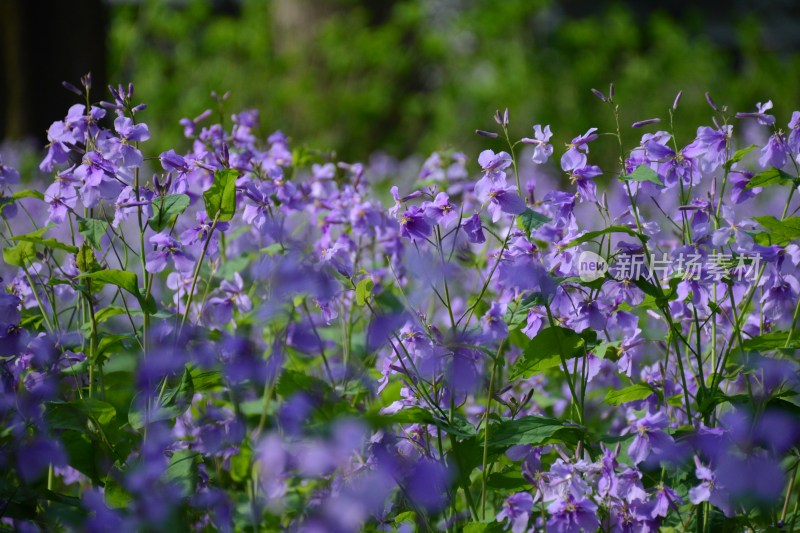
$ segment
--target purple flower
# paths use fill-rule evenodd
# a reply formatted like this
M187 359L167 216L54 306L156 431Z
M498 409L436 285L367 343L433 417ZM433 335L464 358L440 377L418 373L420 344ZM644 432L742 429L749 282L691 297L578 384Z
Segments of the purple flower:
M734 514L733 506L728 492L720 484L716 482L716 476L712 470L702 464L696 456L694 459L696 467L695 475L701 482L701 484L689 490L689 498L692 503L696 505L707 501L721 510L728 517L732 517Z
M491 150L484 150L479 155L478 161L485 174L489 179L494 180L501 178L505 179L505 174L504 169L508 168L512 163L511 155L503 151L496 154Z
M80 190L82 201L85 207L91 208L96 206L101 199L108 199L117 198L123 186L115 179L117 170L114 164L102 156L100 152L94 151L86 154L81 164L74 171L74 176L83 180L83 185Z
M181 243L185 246L204 242L208 239L213 223L205 211L198 211L195 216L197 224L193 227L182 232L180 237ZM225 222L217 222L215 226L216 230L222 232L227 231L229 227L229 223ZM209 253L214 256L217 252L217 240L213 238L209 246Z
M438 511L446 504L446 493L451 477L450 471L439 462L428 459L423 459L416 462L406 481L406 489L409 496L414 503L429 511Z
M502 511L496 515L496 519L499 523L508 520L512 533L523 533L527 527L534 501L530 493L526 492L518 492L505 499Z
M209 299L206 305L206 311L212 322L223 326L232 323L234 307L241 312L248 312L252 310L252 303L248 295L243 292L243 280L238 272L234 274L233 281L223 280L220 286L220 291L224 296L216 296Z
M596 134L597 128L590 128L584 135L573 138L566 152L562 155L561 162L562 169L566 172L570 172L577 168L583 167L586 164L587 158L585 154L589 152L588 143L598 138L598 134Z
M635 431L636 435L628 450L628 454L633 464L637 465L646 459L653 452L660 454L667 452L674 446L674 439L661 430L668 425L669 420L663 412L660 411L654 414L648 414L643 418L635 422L632 426L632 430Z
M47 188L44 194L45 200L49 205L49 214L48 221L57 224L63 223L66 219L69 212L74 209L77 203L77 194L74 187L69 181L70 174L57 177L56 181Z
M656 518L657 516L666 517L670 508L677 510L678 506L683 503L682 499L673 489L661 483L656 488L655 499L651 513L651 518Z
M734 204L739 204L761 193L763 189L762 187L747 188L748 185L753 178L753 174L747 171L741 170L732 170L729 176L729 180L731 184L730 199Z
M423 240L430 236L432 232L432 228L423 210L418 206L412 206L403 213L400 220L401 235L410 239L419 239Z
M547 523L548 531L555 533L569 533L594 532L599 528L600 522L597 516L597 505L589 499L585 497L581 497L577 499L571 494L555 501L548 506L547 511L551 516Z
M272 201L271 197L274 192L274 186L270 183L265 181L258 184L251 182L246 182L243 194L247 201L243 213L243 219L247 224L251 224L260 229L264 226L271 217L270 212Z
M440 191L436 196L433 202L425 203L425 215L435 224L441 224L446 227L452 224L458 217L456 206L450 202L449 197L446 193Z
M770 100L763 104L761 102L757 103L757 112L744 112L736 113L735 118L756 118L759 124L766 126L770 126L774 124L776 120L773 115L766 114L766 111L772 109L773 105L772 101Z
M480 244L486 241L479 214L476 213L469 217L463 225L468 241L474 244Z
M146 219L152 216L152 206L153 192L145 188L140 188L138 198L135 190L131 187L125 187L118 196L115 202L115 214L112 226L116 229L121 222L127 219L130 214L135 213L141 208L143 216Z
M121 157L123 166L130 167L140 167L144 161L141 152L131 143L147 141L150 137L150 133L146 124L134 124L132 119L125 117L119 117L115 119L114 126L119 138L112 137L109 141L112 157Z
M152 236L149 240L150 243L156 245L157 250L147 254L146 261L146 270L151 273L157 273L163 271L167 264L167 260L171 258L173 260L176 269L182 272L187 272L193 269L195 260L192 256L182 250L180 243L166 233L160 233Z
M185 173L189 171L189 167L185 158L178 154L171 148L169 151L161 153L159 159L163 169L169 172L174 172Z
M786 165L787 159L787 147L783 135L779 133L775 133L770 137L768 141L761 150L761 156L758 161L762 168L774 167L780 169Z
M508 336L509 332L508 327L504 319L506 309L506 305L498 302L492 302L491 307L481 319L482 332L485 338L491 340L500 340Z
M598 166L594 165L584 164L583 166L573 169L570 175L571 179L576 183L580 197L584 200L590 202L596 202L596 185L592 179L602 174L602 170Z
M798 294L800 294L800 282L792 275L787 274L775 276L772 284L766 291L761 301L763 314L770 319L778 321L793 316L793 312L797 301Z
M20 176L18 171L16 169L2 163L2 157L0 157L0 187L4 187L17 184L19 181Z
M492 222L497 222L502 213L519 214L523 212L526 207L525 202L517 193L515 187L506 185L504 176L494 181L484 178L478 181L475 186L475 193L478 199L483 203L489 203L488 209L492 217Z
M552 135L549 124L542 129L542 126L537 124L533 127L535 135L533 139L529 138L525 138L521 139L521 142L534 145L534 153L532 157L532 161L537 164L545 164L549 158L553 153L553 147L549 142Z

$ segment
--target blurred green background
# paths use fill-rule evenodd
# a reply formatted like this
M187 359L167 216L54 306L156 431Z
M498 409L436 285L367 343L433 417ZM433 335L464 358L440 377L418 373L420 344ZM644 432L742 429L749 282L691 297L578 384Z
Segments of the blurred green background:
M800 104L800 8L793 1L659 2L520 0L291 0L76 2L73 8L100 10L103 15L92 31L103 32L102 59L88 65L104 82L136 82L137 98L150 106L142 117L153 131L152 152L187 146L177 121L216 106L209 92L232 93L223 112L227 115L252 106L261 112L263 135L280 128L297 144L335 150L341 159L364 159L377 150L399 157L451 147L471 151L488 144L473 133L476 128L492 129L494 109L510 107L514 135L530 135L533 123L552 123L556 142L564 142L594 125L607 130L614 126L610 112L589 91L593 87L607 93L609 82L614 82L628 142L633 144L641 133L626 129L633 121L666 115L678 90L685 92L675 120L680 142L688 142L699 124L710 124L711 112L702 95L707 90L732 112L754 109L756 102L773 99L781 125ZM9 127L7 109L0 137L41 136L42 128L65 113L64 107L31 128ZM65 91L54 85L33 88L47 94ZM80 71L61 78L77 83ZM4 66L7 87L11 66Z

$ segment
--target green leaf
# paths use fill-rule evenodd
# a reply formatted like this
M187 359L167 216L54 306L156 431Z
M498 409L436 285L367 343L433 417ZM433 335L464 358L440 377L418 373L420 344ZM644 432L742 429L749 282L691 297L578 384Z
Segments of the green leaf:
M36 256L35 247L33 243L25 241L22 241L13 246L3 248L3 259L6 264L21 267L25 267L27 263L35 260Z
M789 217L781 221L772 216L758 216L754 218L758 223L769 231L769 237L774 245L783 245L787 244L793 240L800 238L800 217L797 216Z
M774 331L768 333L744 340L741 347L745 350L766 351L784 348L800 349L800 332L792 334L792 338L787 347L787 341L790 332L782 331Z
M526 232L527 237L530 238L531 232L534 230L551 221L552 219L538 213L527 207L523 212L516 217L518 227Z
M605 398L605 402L611 405L616 406L626 403L645 399L656 392L648 385L639 383L619 390L612 390L608 392Z
M737 150L733 155L731 159L725 162L725 168L729 170L733 164L738 162L742 160L746 155L757 147L756 145L752 144L750 146Z
M78 248L74 246L63 243L53 238L44 239L43 234L53 227L52 223L37 230L26 234L16 236L12 238L14 241L31 243L35 245L39 245L54 249L58 249L74 253L78 253Z
M170 459L167 469L163 477L165 482L174 484L179 488L180 494L184 497L188 497L194 493L198 475L198 460L199 456L197 452L186 450L181 450L174 453Z
M162 405L167 406L177 406L180 408L184 408L191 403L194 393L194 387L191 375L190 370L186 368L177 387L176 387L165 394Z
M207 214L211 218L223 222L231 220L235 214L236 208L236 190L235 185L239 172L234 169L224 169L215 171L213 184L203 195Z
M100 271L87 273L80 276L82 278L87 278L104 283L115 285L126 291L136 297L139 302L142 309L151 314L155 313L157 309L153 297L146 298L141 293L138 284L138 278L136 274L132 272L117 270L102 270Z
M472 522L465 525L463 529L463 533L500 533L505 531L503 524L496 521L490 522Z
M102 323L115 316L121 315L126 313L124 308L115 306L111 306L98 310L95 314L95 320L98 324ZM90 322L88 325L91 326Z
M621 354L620 351L620 347L623 341L614 341L612 342L604 342L599 344L593 351L594 355L599 358L608 359L614 361L618 360Z
M761 172L753 177L744 188L751 189L759 187L765 187L778 184L792 183L795 178L780 169L775 168L771 168Z
M540 332L529 342L524 351L523 357L516 362L511 371L511 380L521 377L526 378L550 368L560 366L562 353L566 360L582 353L586 346L586 339L572 330L561 327L548 327Z
M583 431L581 427L573 425L568 425L557 419L545 417L528 416L513 420L507 420L491 426L489 437L489 447L501 451L515 445L526 444L537 446L566 439L571 440Z
M251 472L251 467L253 454L250 446L244 445L239 448L239 452L230 458L230 473L231 477L234 481L241 482L249 479Z
M132 498L123 486L119 482L117 478L122 479L123 474L115 464L111 474L106 477L104 483L104 495L106 504L111 508L122 509L129 506Z
M79 233L83 236L85 240L89 242L94 249L101 250L101 242L108 229L108 224L105 220L80 218L79 217L78 222Z
M650 238L632 229L625 226L611 226L602 230L590 231L566 244L563 248L567 249L583 243L591 241L601 236L613 233L624 233L637 238L644 243Z
M84 274L99 271L100 266L92 249L88 242L83 242L75 257L76 265L79 271Z
M45 402L45 417L51 429L70 429L85 433L93 433L96 429L92 429L95 421L102 426L108 426L116 416L116 410L113 405L93 398L85 398L81 400L74 400L67 402Z
M371 296L372 291L374 284L373 280L369 276L359 282L356 287L356 302L358 306L364 306L369 300Z
M625 175L621 175L619 178L620 181L628 181L643 182L648 181L663 187L664 185L656 172L646 165L639 165L632 173Z
M17 200L25 198L36 198L40 200L44 200L44 194L35 190L25 189L13 193L11 196L14 200Z
M189 205L190 201L189 195L181 194L172 194L165 196L157 197L152 201L153 214L149 221L149 225L154 231L159 232L170 226L175 218L184 212Z

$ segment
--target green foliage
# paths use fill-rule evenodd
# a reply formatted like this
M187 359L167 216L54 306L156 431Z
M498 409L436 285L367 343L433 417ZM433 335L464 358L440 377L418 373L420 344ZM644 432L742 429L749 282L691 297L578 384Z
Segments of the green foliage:
M800 238L800 217L796 216L789 217L779 220L773 216L758 216L753 218L762 226L768 230L768 237L771 244L782 245L787 244L793 240Z
M641 165L629 174L620 176L620 181L632 181L641 182L648 181L663 187L664 185L656 172L646 165Z
M239 172L233 169L225 169L223 170L217 170L214 174L214 181L211 187L203 193L206 210L208 216L220 222L226 222L232 219L236 211L236 182ZM177 204L171 204L179 206L184 202L182 201ZM188 206L188 196L186 202Z
M84 236L85 240L89 242L94 249L101 250L101 241L105 234L108 228L108 224L105 220L78 218L78 226L80 234Z
M558 367L562 361L581 355L589 349L589 344L596 340L596 334L589 329L581 335L569 329L557 326L547 328L539 332L528 344L525 348L523 358L519 359L512 369L510 378L528 377L548 369Z
M148 223L154 231L160 232L172 224L177 216L184 212L189 205L190 199L186 194L171 194L157 198L152 202L153 210L153 214Z
M528 136L533 123L556 124L554 145L561 145L585 130L588 123L608 132L615 127L608 111L588 90L593 86L603 91L613 81L622 111L622 140L627 144L638 136L626 128L630 123L650 116L664 119L677 91L685 91L674 121L679 143L694 137L697 125L710 123L710 111L702 95L708 89L718 103L734 111L748 111L767 96L787 107L779 109L779 118L798 106L800 98L788 80L800 78L800 56L782 56L767 49L758 20L739 20L738 28L732 25L725 43L712 43L696 17L686 14L681 21L656 10L641 18L619 5L603 2L584 13L577 5L571 11L555 0L474 0L449 7L447 3L404 0L389 2L360 2L352 0L285 2L241 1L233 14L216 14L211 0L190 0L178 3L148 0L111 6L110 49L110 80L137 80L137 94L151 106L143 116L155 134L147 147L155 154L184 142L175 126L182 117L194 117L207 108L218 110L208 93L232 91L222 115L247 106L260 109L264 135L280 126L286 133L318 147L335 149L345 160L381 149L398 156L455 146L471 151L481 146L479 138L466 146L464 133L492 126L490 117L496 108L511 108L512 136ZM616 141L607 141L592 149L601 167L618 164Z

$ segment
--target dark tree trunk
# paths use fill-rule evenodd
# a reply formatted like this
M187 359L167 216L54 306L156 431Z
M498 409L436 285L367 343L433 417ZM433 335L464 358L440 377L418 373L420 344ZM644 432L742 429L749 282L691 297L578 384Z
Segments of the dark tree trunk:
M46 130L53 121L63 117L68 107L77 101L75 96L60 87L61 81L68 81L78 86L81 75L91 72L93 79L93 100L106 96L106 60L107 8L102 0L47 1L13 0L0 0L0 104L0 139L18 140L31 138L44 142L46 138Z

